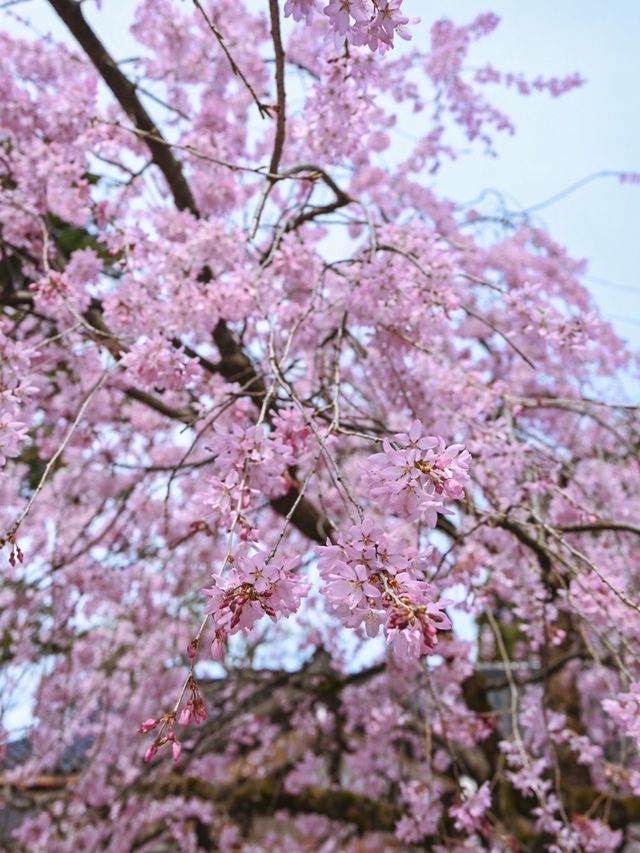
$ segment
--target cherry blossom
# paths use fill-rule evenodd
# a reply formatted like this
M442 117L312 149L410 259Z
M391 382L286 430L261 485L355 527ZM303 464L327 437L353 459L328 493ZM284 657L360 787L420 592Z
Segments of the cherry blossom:
M634 682L628 691L620 693L614 698L607 698L602 700L602 706L620 728L625 735L640 743L640 686L639 682Z
M426 436L421 423L415 420L408 433L397 433L392 440L384 439L383 452L370 457L366 473L367 483L372 499L380 506L410 519L422 518L431 527L435 526L438 513L447 513L444 501L460 499L469 480L468 470L470 455L463 445L451 445L447 447L442 437Z
M307 588L306 584L298 579L293 571L298 561L293 557L280 564L266 563L267 554L257 552L250 555L240 555L234 559L232 567L222 576L214 576L214 586L203 591L211 600L207 605L204 612L211 615L215 628L216 657L220 656L225 642L230 634L250 630L259 619L266 614L275 622L278 618L295 613Z
M423 562L420 558L407 559L408 552L399 542L391 540L370 520L366 520L360 525L352 526L344 538L339 536L337 544L318 548L320 573L325 581L324 591L328 600L347 626L354 627L364 624L368 636L374 637L382 623L389 646L400 659L412 659L430 653L437 643L437 630L451 629L451 622L443 611L444 602L436 601L436 589L422 578Z

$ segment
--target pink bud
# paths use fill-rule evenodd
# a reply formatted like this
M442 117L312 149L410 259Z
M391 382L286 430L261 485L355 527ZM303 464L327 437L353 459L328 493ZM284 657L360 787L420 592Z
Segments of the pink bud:
M173 761L176 762L179 760L182 748L180 743L175 739L172 746L172 753Z
M211 655L214 660L220 661L224 660L226 648L224 642L216 636L211 645Z
M138 730L139 733L143 734L147 733L152 730L158 725L158 721L152 718L149 718L143 722L140 726Z
M153 758L156 754L158 750L154 743L150 746L149 746L144 755L144 759L145 763L149 763Z
M197 650L197 640L191 640L187 649L187 653L189 660L193 660L196 658Z
M204 703L201 698L197 698L199 699L194 703L193 714L194 721L197 725L205 721L207 717L206 709Z
M185 727L189 724L191 716L191 711L189 707L185 706L180 713L178 720L178 724L183 727Z

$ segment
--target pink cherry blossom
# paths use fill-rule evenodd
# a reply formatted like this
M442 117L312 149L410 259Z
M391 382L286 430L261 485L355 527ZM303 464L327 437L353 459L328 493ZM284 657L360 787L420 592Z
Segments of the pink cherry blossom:
M452 806L449 811L455 822L456 828L470 834L484 828L482 819L485 813L491 806L491 793L489 783L484 783L479 789L469 795L461 802Z
M369 457L365 474L371 495L381 508L387 508L410 519L423 518L429 526L435 526L438 513L447 513L444 501L462 499L465 486L469 481L468 469L471 455L460 444L447 446L441 437L425 436L420 421L414 421L409 432L395 435L393 441L384 439L382 452Z
M303 21L307 24L310 24L314 16L314 14L320 8L318 0L286 0L284 7L284 16L292 16L295 21Z
M325 581L324 592L335 611L348 627L356 627L363 623L368 636L375 636L382 623L388 645L400 659L414 659L430 653L437 643L437 630L451 629L451 622L443 611L443 603L435 600L435 588L421 578L422 563L418 558L407 559L408 550L388 537L371 520L367 519L360 525L351 526L345 537L339 537L337 544L318 547L320 573Z
M294 572L297 561L294 557L276 563L267 563L265 552L257 552L251 555L237 557L232 568L221 576L214 576L214 585L202 591L211 599L205 609L205 613L211 614L218 642L225 642L229 635L237 632L250 630L259 619L266 614L275 622L279 617L288 616L297 610L309 586L297 578Z
M540 133L549 133L543 99L568 96L584 81L577 72L521 73L494 58L499 17L487 11L468 21L435 20L431 4L421 4L422 26L402 0L306 0L95 3L53 0L43 4L0 3L0 172L0 774L0 848L40 851L198 850L369 853L382 850L510 850L532 843L553 851L610 851L630 844L640 815L639 508L637 400L623 391L637 384L639 357L603 315L587 287L588 261L573 258L536 217L491 191L465 203L447 196L437 172L459 169L469 150L495 155L516 143L513 98L535 99ZM601 173L623 192L634 193L635 172ZM551 21L560 50L552 65L562 70L568 29ZM562 144L562 109L551 137Z
M624 734L640 745L640 682L633 682L628 691L620 693L614 698L607 698L602 700L602 705L607 714L614 720Z

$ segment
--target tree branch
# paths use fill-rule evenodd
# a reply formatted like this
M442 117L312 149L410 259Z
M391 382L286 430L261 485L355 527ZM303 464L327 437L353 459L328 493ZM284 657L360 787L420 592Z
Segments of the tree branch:
M176 159L167 145L154 122L141 103L136 94L136 86L123 74L84 18L80 4L71 0L49 0L50 4L74 36L125 112L136 126L147 134L146 141L154 162L163 174L179 210L189 210L198 217L198 210L190 188L184 176L181 164Z
M261 102L252 86L234 59L226 45L223 35L212 20L209 17L199 0L192 0L193 4L198 10L211 31L215 37L228 60L233 74L239 77L249 92L263 118L269 114L267 106Z
M269 0L269 8L271 24L271 31L275 54L275 67L277 104L276 129L274 144L269 170L271 175L277 174L284 146L286 131L286 103L285 80L285 55L282 43L280 24L278 0ZM277 179L270 177L269 179L272 183Z
M138 98L135 87L121 71L86 21L78 3L73 0L48 0L81 46L121 106L138 130L142 131L153 161L164 175L179 210L188 210L199 219L199 213L194 197L183 173L182 166ZM245 386L245 392L259 407L266 391L263 379L259 376L250 360L228 327L224 319L220 319L213 332L213 338L221 354L220 373L230 381L239 381ZM324 542L332 524L304 497L299 501L291 520L292 524L313 541ZM278 15L272 24L276 51L280 51L281 70L277 72L279 97L282 96L282 117L277 120L276 141L280 148L275 147L272 162L279 162L284 136L284 54L282 47ZM271 503L276 512L287 514L299 494L293 488L286 496ZM211 271L205 268L202 273L203 280L210 280ZM277 3L272 0L272 12L278 12Z
M283 789L280 779L254 779L228 786L216 786L195 777L179 775L175 773L158 781L145 784L141 789L155 798L172 797L194 797L215 803L232 815L245 815L270 814L279 809L286 809L295 813L319 814L340 822L352 823L361 831L393 831L402 814L401 809L395 804L379 801L341 789L326 789L310 785L294 795Z
M640 536L640 526L629 523L610 521L612 520L600 520L589 523L581 524L573 524L554 526L555 529L564 533L580 533L589 532L596 533L609 531L626 532Z

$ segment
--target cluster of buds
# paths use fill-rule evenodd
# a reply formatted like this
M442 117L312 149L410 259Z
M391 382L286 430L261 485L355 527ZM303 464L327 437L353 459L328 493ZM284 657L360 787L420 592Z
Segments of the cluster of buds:
M179 726L186 727L192 720L197 725L205 721L207 716L204 701L193 676L190 676L187 687L190 694L189 698L179 714L178 720Z
M141 734L146 734L160 728L153 742L146 750L144 754L144 762L149 763L163 746L171 744L172 757L174 762L178 762L183 748L175 731L176 713L170 712L158 718L149 718L142 723L137 731ZM187 686L190 695L185 705L180 712L177 723L185 728L192 720L197 724L204 722L207 716L204 701L193 676L190 674Z
M16 540L15 533L10 532L6 537L0 537L0 551L6 545L8 545L10 549L9 558L9 562L12 567L14 567L19 563L23 563L24 559L24 555Z
M408 602L403 602L404 607L395 607L389 611L386 624L387 632L398 630L405 630L409 628L417 628L422 636L423 645L427 650L432 651L437 642L436 635L436 622L444 628L446 623L439 612L429 613L426 606L413 606Z
M168 713L157 719L153 718L149 718L142 723L138 730L139 733L144 734L154 730L160 725L160 730L153 742L146 750L144 754L144 762L149 763L163 746L171 743L173 761L177 762L180 757L182 747L175 733L174 725L175 717L175 713Z

